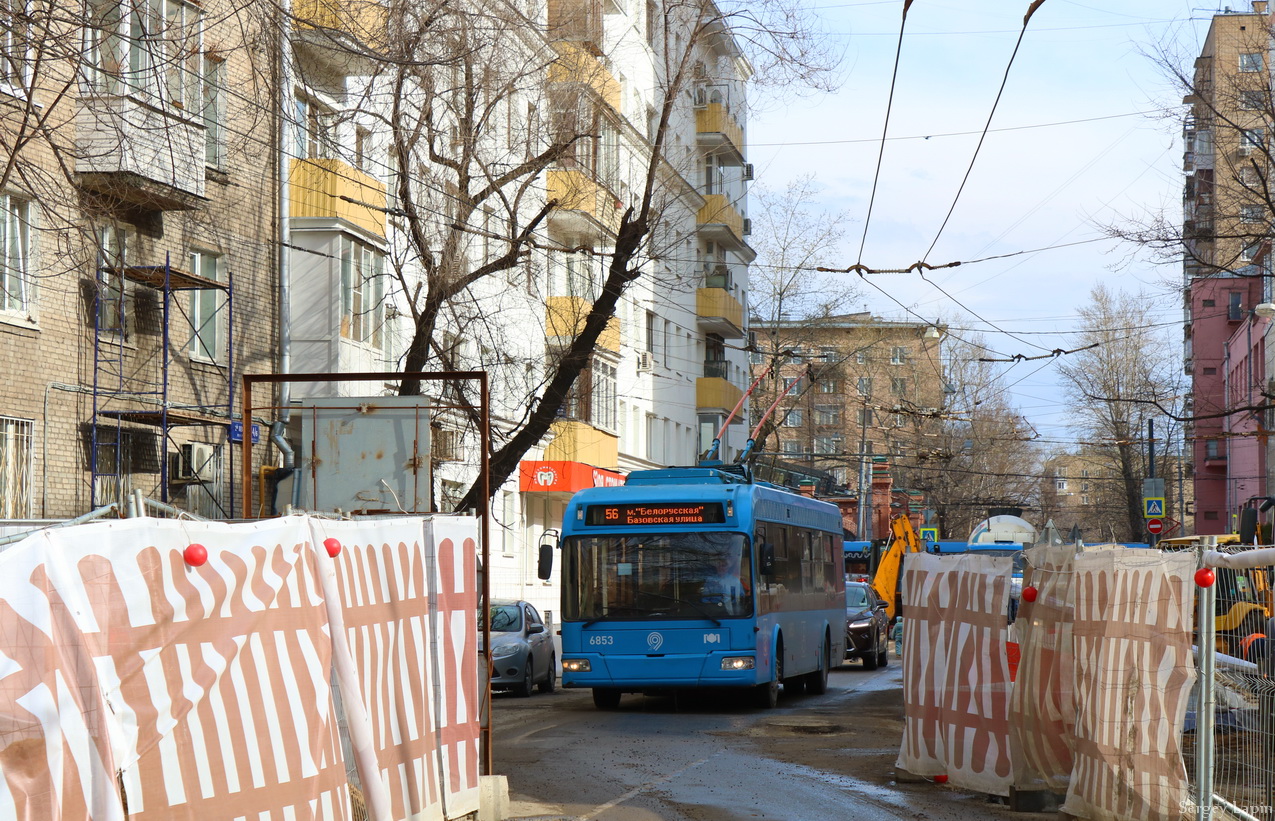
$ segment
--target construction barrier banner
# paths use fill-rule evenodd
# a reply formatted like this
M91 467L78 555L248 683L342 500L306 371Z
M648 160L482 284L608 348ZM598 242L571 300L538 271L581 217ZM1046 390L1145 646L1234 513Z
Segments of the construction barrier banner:
M1024 589L1033 588L1037 591L1035 601L1022 600L1015 625L1020 647L1020 660L1010 702L1011 745L1015 787L1025 790L1047 789L1061 794L1066 791L1072 773L1075 714L1073 699L1073 560L1076 550L1074 544L1039 546L1025 550Z
M0 817L24 821L249 819L263 821L354 817L354 803L367 803L367 817L379 821L453 817L477 807L477 692L473 571L476 527L472 519L339 523L298 516L246 524L136 519L44 531L0 553ZM208 560L188 564L182 554L191 543L204 546ZM469 602L468 631L446 610ZM339 541L335 560L322 542ZM452 650L435 648L446 631Z
M1190 800L1181 744L1187 701L1196 676L1191 647L1193 580L1197 557L1191 553L1163 554L1158 551L1123 547L1082 552L1075 559L1075 611L1074 620L1075 716L1074 766L1063 811L1096 821L1178 819Z
M903 658L905 729L897 766L919 776L945 775L955 786L1006 797L1011 783L1008 713L1010 683L1007 654L1007 621L1012 557L963 555L958 557L919 553L908 554L903 576L904 627Z

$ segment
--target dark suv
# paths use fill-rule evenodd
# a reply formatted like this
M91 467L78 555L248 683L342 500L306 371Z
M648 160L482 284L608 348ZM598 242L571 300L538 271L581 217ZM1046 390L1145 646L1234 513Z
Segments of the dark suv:
M865 669L875 669L888 663L889 633L889 621L886 602L866 583L848 582L846 586L846 659L863 659Z

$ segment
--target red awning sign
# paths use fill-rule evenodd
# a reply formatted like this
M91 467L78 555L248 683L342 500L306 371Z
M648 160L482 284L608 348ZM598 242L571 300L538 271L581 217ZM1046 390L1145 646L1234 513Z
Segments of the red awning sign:
M522 461L519 466L520 478L520 490L524 492L560 492L573 493L584 488L618 486L624 484L624 475L615 471L599 468L581 462L550 460L548 461Z

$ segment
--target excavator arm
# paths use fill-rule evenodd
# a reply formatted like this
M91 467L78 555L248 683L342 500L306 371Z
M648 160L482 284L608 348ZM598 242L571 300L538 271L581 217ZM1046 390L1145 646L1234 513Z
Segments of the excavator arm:
M887 604L887 614L891 620L896 616L898 611L896 594L903 553L920 552L922 548L920 540L909 519L906 514L898 514L891 519L891 544L880 560L872 582L872 587Z

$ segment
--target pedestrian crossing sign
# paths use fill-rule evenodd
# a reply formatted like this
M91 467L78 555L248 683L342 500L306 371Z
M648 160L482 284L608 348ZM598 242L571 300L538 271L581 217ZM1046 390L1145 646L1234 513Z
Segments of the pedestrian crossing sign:
M923 527L919 529L919 537L921 542L926 543L938 542L938 527Z
M1165 499L1161 497L1149 497L1143 499L1144 505L1144 518L1160 518L1165 516Z

